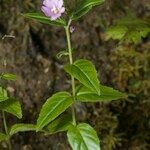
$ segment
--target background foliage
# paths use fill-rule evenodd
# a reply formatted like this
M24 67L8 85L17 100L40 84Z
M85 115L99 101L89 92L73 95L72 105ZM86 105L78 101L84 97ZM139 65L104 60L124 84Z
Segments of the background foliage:
M115 101L111 103L106 103L88 104L84 105L78 104L77 111L79 120L89 122L97 131L100 136L103 150L150 150L150 98L149 100L150 83L149 79L150 73L150 52L150 36L146 35L142 40L136 44L125 42L120 43L112 40L106 41L106 32L109 26L114 25L122 18L129 15L134 15L137 19L148 20L150 19L150 5L149 0L121 0L107 0L104 5L95 9L89 13L86 17L81 19L78 23L74 24L76 31L72 34L74 43L74 53L78 55L78 53L80 58L86 58L94 62L99 73L99 77L103 84L114 87L130 94L129 100L123 101ZM33 21L27 20L20 15L21 12L31 12L31 10L36 10L40 8L39 0L24 0L23 2L19 0L0 0L0 37L2 38L5 34L14 35L14 39L9 38L2 40L0 38L0 60L5 58L7 61L7 71L17 74L18 77L16 82L8 84L7 89L12 96L15 96L22 100L24 117L20 122L34 123L41 106L44 102L43 100L47 98L55 92L69 88L69 84L62 68L63 62L65 62L65 56L62 60L58 60L56 56L59 51L64 49L66 42L64 32L60 28L45 26ZM46 137L31 132L29 133L20 133L13 137L14 149L34 149L38 150L45 149L67 149L68 145L63 134L58 134L54 136ZM10 124L20 121L16 119L8 116ZM6 143L1 143L4 148Z

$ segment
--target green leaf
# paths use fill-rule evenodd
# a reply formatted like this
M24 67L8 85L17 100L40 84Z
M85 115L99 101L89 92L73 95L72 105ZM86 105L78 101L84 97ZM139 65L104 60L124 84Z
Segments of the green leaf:
M108 40L112 38L112 39L116 40L120 40L122 42L130 43L134 43L136 44L142 40L142 38L145 38L150 32L150 25L148 21L145 21L132 16L127 16L117 21L116 25L113 26L108 28L106 32L106 40Z
M52 121L62 113L72 104L73 104L74 101L70 94L66 92L60 92L53 95L53 96L48 99L44 105L43 105L39 115L39 117L37 121L37 131L38 131L48 124Z
M100 94L99 85L99 81L97 77L97 73L95 68L93 64L89 61L88 60L84 60L80 59L82 60L77 60L74 64L70 65L66 65L65 67L65 71L81 82L81 83L99 95Z
M86 14L87 12L91 10L93 6L99 5L103 3L105 0L77 0L77 2L75 10L73 11L71 19L74 20L79 18Z
M36 129L36 125L30 124L16 124L12 126L10 130L9 135L11 136L19 132L24 132L31 131L35 131Z
M0 142L6 140L7 140L7 135L2 133L0 133Z
M94 93L89 89L84 86L82 86L79 88L76 96L79 101L84 102L98 102L109 101L122 99L126 99L128 97L127 94L120 92L117 90L113 89L113 88L101 85L100 84L100 89L101 93L102 94L98 95Z
M0 103L0 110L2 110L12 114L20 119L22 118L22 113L21 106L19 102L19 101L14 98L10 98Z
M68 140L73 150L100 150L100 143L97 135L95 130L89 125L85 123L83 123L76 126L72 126L74 125L70 126L70 127L67 134Z
M41 23L50 25L65 26L66 24L66 22L62 19L60 18L54 21L51 21L50 18L45 16L44 14L40 13L27 13L22 15L25 17L31 19L33 19Z
M1 87L0 88L0 102L4 101L8 99L7 92L6 90Z
M1 75L2 79L9 80L16 80L17 76L13 74L7 73L5 73Z
M62 115L54 120L54 121L47 126L48 131L52 134L59 132L67 131L70 125L71 123L72 125L72 118L71 114L64 114Z

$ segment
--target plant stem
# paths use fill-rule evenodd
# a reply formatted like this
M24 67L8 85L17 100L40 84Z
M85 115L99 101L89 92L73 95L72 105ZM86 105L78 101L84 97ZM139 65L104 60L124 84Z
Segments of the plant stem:
M7 125L6 120L5 112L3 110L2 112L3 122L6 135L8 136L8 142L7 140L8 144L9 150L13 149L12 148L9 134Z
M68 49L69 57L70 64L73 64L73 59L72 52L71 41L70 32L70 28L71 20L69 20L68 25L65 27L67 40ZM71 81L72 89L72 93L74 101L76 101L75 94L75 81L73 76L71 74ZM75 110L73 106L72 107L72 116L73 122L76 126L75 112Z

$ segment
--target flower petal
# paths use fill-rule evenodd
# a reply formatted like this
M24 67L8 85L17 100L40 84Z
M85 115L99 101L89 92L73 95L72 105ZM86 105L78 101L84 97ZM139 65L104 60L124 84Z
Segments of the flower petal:
M43 5L47 7L52 8L54 3L54 0L44 0L43 3Z
M62 15L60 14L56 14L52 16L51 15L51 20L56 20Z
M64 2L62 1L64 0L57 0L58 2L57 3L57 7L60 8L62 7Z
M61 13L64 13L65 11L65 7L62 7L60 10Z
M49 17L52 15L52 14L49 8L45 6L42 6L41 9L44 14Z

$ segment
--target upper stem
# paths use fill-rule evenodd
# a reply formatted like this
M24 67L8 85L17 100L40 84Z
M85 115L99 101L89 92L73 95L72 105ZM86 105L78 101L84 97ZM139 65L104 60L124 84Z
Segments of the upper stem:
M69 54L69 58L70 64L73 64L73 59L72 52L71 41L70 32L69 27L70 29L71 20L69 20L67 27L65 27L67 39L68 50ZM72 92L74 100L75 100L75 83L74 78L75 77L71 76L71 80L72 84L71 82L72 86Z
M71 43L70 28L71 20L69 20L68 23L69 24L65 27L67 40L68 49L69 57L70 64L74 64L73 63L72 48ZM72 89L72 93L74 101L76 100L75 95L75 80L73 76L71 74L71 81ZM76 124L75 114L75 110L73 106L72 107L72 113L73 123Z

